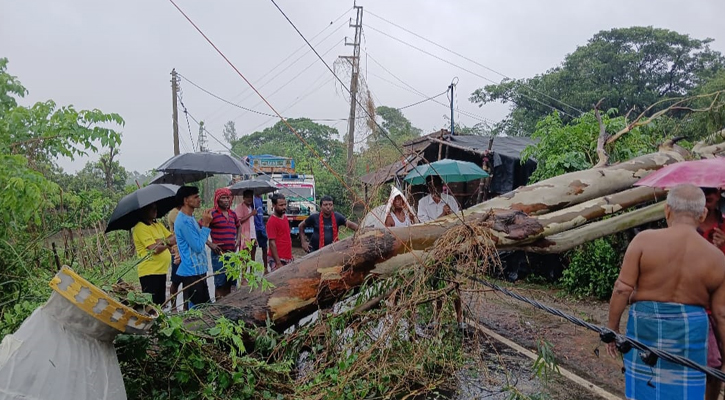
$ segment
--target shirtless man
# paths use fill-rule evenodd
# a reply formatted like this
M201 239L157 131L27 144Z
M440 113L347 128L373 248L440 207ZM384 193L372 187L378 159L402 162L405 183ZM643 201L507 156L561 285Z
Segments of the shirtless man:
M664 229L643 231L632 240L625 254L620 275L615 283L610 303L608 327L619 333L621 316L628 303L631 304L626 336L675 354L685 356L702 365L706 365L707 353L708 318L704 308L710 307L717 324L716 334L721 337L725 336L725 255L699 235L696 229L706 215L705 198L700 188L687 184L673 187L668 194L665 212L668 228ZM637 350L631 350L624 355L625 369L625 392L627 399L703 399L705 395L705 374L659 359L653 368L643 363ZM608 343L607 350L610 355L616 356L616 343Z

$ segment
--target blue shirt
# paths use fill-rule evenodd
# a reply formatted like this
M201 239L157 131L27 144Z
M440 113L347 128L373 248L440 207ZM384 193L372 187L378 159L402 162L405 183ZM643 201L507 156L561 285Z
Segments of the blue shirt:
M181 212L177 216L174 226L174 232L176 236L181 262L177 272L178 276L187 276L206 275L208 268L208 260L205 248L205 244L210 232L209 227L201 227L193 217Z
M265 231L265 227L263 219L263 202L261 198L254 196L254 206L258 214L254 216L255 229L259 231Z

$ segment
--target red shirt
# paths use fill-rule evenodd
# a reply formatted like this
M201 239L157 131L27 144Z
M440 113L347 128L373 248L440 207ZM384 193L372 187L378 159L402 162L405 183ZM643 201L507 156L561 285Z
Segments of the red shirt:
M279 258L290 260L292 259L292 249L291 232L288 219L286 215L281 218L274 215L269 217L266 227L269 240L275 240L275 242ZM270 245L268 252L270 257L272 256L271 247Z
M725 222L722 216L718 213L718 221L706 230L699 228L696 230L706 239L712 243L713 239L714 230L716 227L724 231L725 231ZM719 249L725 254L725 243Z

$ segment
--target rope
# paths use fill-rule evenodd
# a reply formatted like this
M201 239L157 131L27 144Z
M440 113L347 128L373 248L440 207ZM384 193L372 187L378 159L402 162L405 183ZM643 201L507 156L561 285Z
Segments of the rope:
M696 370L721 381L725 382L725 373L719 370L706 366L701 365L687 358L672 354L663 350L649 346L635 339L618 333L608 328L592 324L554 308L548 306L501 287L495 284L469 275L456 270L456 273L470 280L495 290L540 309L557 316L565 319L574 324L599 333L601 340L606 343L615 342L618 350L624 354L628 352L633 348L643 352L640 356L645 363L651 366L654 366L658 358Z

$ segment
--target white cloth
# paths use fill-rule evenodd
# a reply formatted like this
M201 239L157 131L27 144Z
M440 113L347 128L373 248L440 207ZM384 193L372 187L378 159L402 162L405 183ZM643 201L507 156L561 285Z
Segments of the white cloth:
M54 292L46 304L38 308L28 317L14 334L5 336L0 344L0 400L16 400L20 399L37 400L63 399L92 400L127 400L122 374L113 343L115 336L121 332L114 329L81 310L59 294Z
M370 210L370 211L364 218L359 226L362 228L386 228L384 223L392 208L392 204L395 198L399 195L402 197L404 204L403 208L413 214L415 213L414 209L411 207L406 198L400 190L391 184L391 193L387 202Z
M421 199L418 204L418 210L417 215L420 222L422 223L434 220L438 218L443 213L443 209L446 204L450 207L451 211L455 213L459 211L458 203L453 196L444 193L440 195L441 199L438 203L434 202L430 194L422 198Z
M254 222L254 216L250 217L250 221L249 225L250 229L249 235L248 237L250 241L253 240L257 241L256 240L256 226ZM250 213L254 211L255 210L253 206L252 204L252 206L248 206Z
M400 221L397 216L393 213L389 213L394 223L395 228L396 227L406 227L412 225L410 218L410 214L404 208L404 221Z

